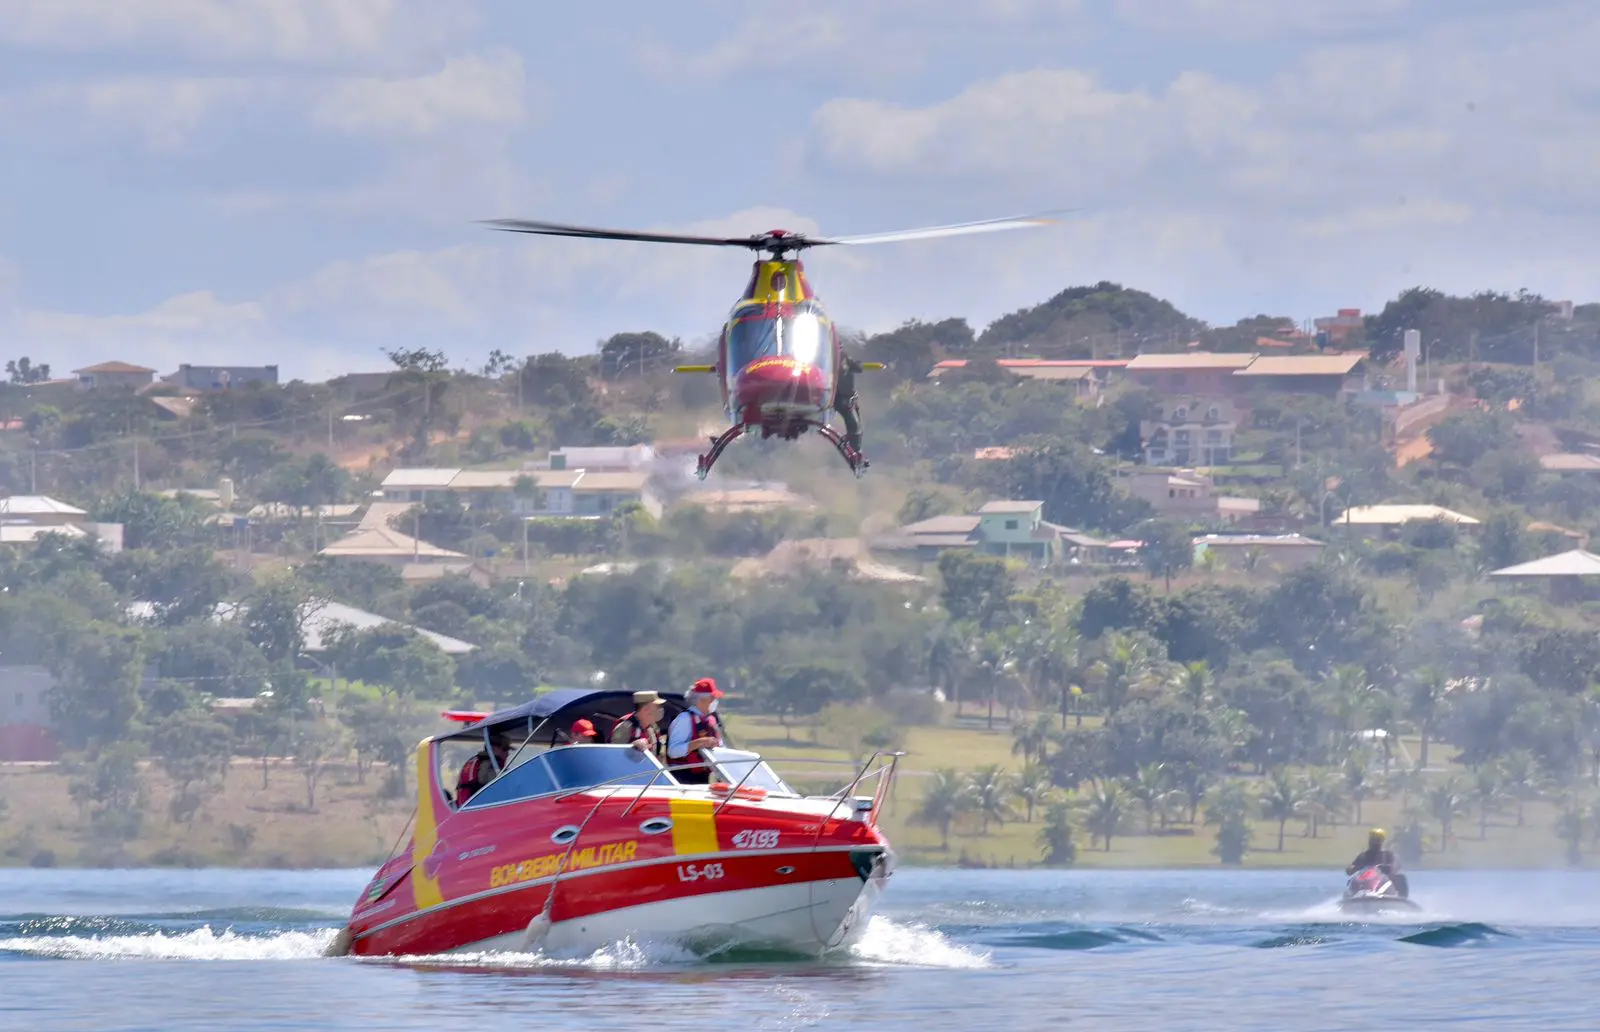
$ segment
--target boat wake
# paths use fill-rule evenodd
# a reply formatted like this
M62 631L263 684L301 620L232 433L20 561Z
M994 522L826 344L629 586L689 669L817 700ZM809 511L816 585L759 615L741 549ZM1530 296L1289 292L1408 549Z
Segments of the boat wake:
M324 915L224 911L205 914L81 917L30 915L0 919L0 959L203 961L320 961L337 934ZM580 968L595 972L632 971L711 964L759 964L809 959L791 954L742 947L698 949L676 942L637 941L630 939L605 945L592 951L567 954L492 952L356 959L352 962L470 970ZM858 944L823 963L846 966L975 969L990 966L989 954L958 943L928 926L874 916ZM300 924L304 927L283 928L284 923Z

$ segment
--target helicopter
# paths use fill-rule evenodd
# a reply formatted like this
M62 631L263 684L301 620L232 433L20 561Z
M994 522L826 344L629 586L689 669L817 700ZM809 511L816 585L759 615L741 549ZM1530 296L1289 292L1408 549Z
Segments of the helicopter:
M792 441L813 430L833 444L858 479L869 465L862 451L859 405L854 387L855 372L883 370L883 362L858 362L844 355L837 328L809 283L798 253L811 247L889 243L1040 226L1057 221L1045 213L865 235L820 237L776 229L749 236L719 237L597 228L519 219L487 219L483 224L500 231L569 237L745 248L756 253L750 278L723 325L715 363L674 367L676 373L717 375L729 427L710 439L711 449L699 456L695 474L703 482L728 445L750 433ZM840 414L846 427L843 435L828 423L831 414Z

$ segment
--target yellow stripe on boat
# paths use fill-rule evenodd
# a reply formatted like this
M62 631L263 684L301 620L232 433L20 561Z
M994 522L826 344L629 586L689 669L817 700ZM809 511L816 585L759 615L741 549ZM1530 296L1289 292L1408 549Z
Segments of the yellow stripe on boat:
M669 803L674 851L678 855L711 854L719 851L714 813L715 801L707 799L670 799Z
M431 743L425 739L418 747L416 752L418 796L418 803L413 842L411 878L415 908L419 911L441 904L443 899L438 880L426 875L425 862L437 844L437 818L434 806L436 798L436 774L430 771Z

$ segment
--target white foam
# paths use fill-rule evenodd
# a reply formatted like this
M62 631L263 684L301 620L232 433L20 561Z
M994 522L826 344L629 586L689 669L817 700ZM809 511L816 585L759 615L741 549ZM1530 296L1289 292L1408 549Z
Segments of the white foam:
M973 950L952 942L937 930L915 923L903 925L882 916L872 916L862 937L849 951L855 959L874 964L962 969L979 969L993 966L988 952Z
M228 928L218 934L208 926L184 933L161 933L97 937L75 936L33 936L22 938L0 939L0 952L24 953L61 959L107 959L229 961L298 960L320 957L336 935L335 930L287 931L265 936L240 936Z

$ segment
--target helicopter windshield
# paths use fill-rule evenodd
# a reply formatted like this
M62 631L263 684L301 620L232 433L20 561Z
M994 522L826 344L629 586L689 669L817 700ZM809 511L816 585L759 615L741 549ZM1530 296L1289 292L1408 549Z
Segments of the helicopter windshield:
M736 316L726 335L727 368L735 373L757 359L769 357L790 357L801 363L819 368L829 376L833 369L833 326L819 307L809 303L801 303L779 309L774 307L751 308L752 316Z

